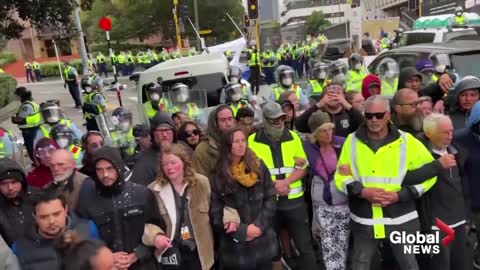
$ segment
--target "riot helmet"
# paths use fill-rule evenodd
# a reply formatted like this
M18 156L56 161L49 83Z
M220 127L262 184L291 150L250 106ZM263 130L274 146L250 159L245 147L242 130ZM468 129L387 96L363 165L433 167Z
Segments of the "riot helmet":
M455 9L455 16L458 16L459 17L463 15L463 8L461 6L457 6Z
M399 73L399 67L396 61L391 58L384 58L379 64L378 70L377 74L383 78L390 79L392 79L398 77Z
M290 66L282 65L277 68L277 82L284 87L289 88L294 82L295 72Z
M357 53L355 53L351 55L349 59L349 65L350 69L359 70L363 67L364 62L364 58L359 54Z
M32 94L31 91L24 87L19 87L15 89L15 95L19 97L22 101L31 99L32 98Z
M130 129L130 127L132 123L132 113L127 109L123 107L117 107L112 113L112 120L117 126L120 130L124 132Z
M227 97L227 100L234 101L232 102L236 102L240 101L243 96L243 95L242 91L243 87L241 84L235 83L230 83L225 86L225 93Z
M42 115L44 120L48 123L53 125L59 122L62 117L63 119L63 114L59 105L51 101L47 101L47 102L41 104L40 106Z
M240 68L235 66L231 66L229 69L229 82L232 83L240 83L241 77L242 77L242 73Z
M432 62L434 68L437 73L442 73L446 72L447 69L451 67L451 64L450 59L448 54L433 54L429 57Z
M173 85L171 89L172 96L174 100L173 101L179 104L187 103L190 97L189 92L191 91L190 90L188 86L182 83L177 83Z
M161 99L162 95L162 88L160 84L152 82L144 86L149 100L154 102L158 102Z
M65 125L60 124L56 124L58 125L53 126L50 132L50 136L56 143L59 147L60 148L65 149L71 145L73 144L74 136L73 132L70 128Z
M336 60L329 64L330 75L331 79L335 82L343 84L345 82L345 78L348 71L347 65L341 61L340 60Z
M81 86L84 91L88 94L92 92L94 89L94 88L91 81L88 77L83 77L81 80Z
M317 63L312 67L311 74L311 79L322 80L326 80L329 75L329 68L327 64L320 62L321 63Z
M138 138L149 136L150 134L150 128L145 124L138 124L134 126L133 129L132 133L135 139L140 139Z

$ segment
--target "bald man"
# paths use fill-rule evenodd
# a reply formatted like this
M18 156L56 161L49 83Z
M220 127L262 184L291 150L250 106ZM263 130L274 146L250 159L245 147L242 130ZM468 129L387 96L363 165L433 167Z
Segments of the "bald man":
M54 181L47 185L44 190L48 192L54 192L63 194L67 201L68 209L75 209L77 204L79 194L82 184L86 181L91 181L86 175L79 173L76 169L76 163L71 152L63 149L58 149L52 154L51 158L50 169L54 178Z
M392 103L393 111L391 119L394 124L397 128L401 130L409 133L415 136L422 132L422 118L421 113L419 109L419 97L417 92L411 89L407 88L402 88L395 93L393 97Z

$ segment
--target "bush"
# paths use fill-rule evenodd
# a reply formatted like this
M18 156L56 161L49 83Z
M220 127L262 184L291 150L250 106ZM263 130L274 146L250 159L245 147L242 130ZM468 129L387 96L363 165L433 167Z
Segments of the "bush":
M17 82L14 78L7 74L3 73L1 74L0 75L0 108L2 108L9 104L10 102L14 100L14 93L15 89L17 86Z
M45 63L41 63L41 67L42 77L60 77L58 66L58 62L43 62ZM82 75L83 68L81 60L72 60L71 59L70 64L76 69L80 76ZM112 68L109 60L107 60L107 69L110 73L112 70ZM64 68L63 64L61 64L61 66L62 73Z
M3 67L5 65L16 61L16 56L13 52L3 51L1 52L0 53L0 67Z

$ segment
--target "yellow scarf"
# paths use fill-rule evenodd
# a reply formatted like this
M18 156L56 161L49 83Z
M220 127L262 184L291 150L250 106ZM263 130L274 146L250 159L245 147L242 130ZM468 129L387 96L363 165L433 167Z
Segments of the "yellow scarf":
M258 178L256 173L252 171L248 173L246 173L246 164L243 160L239 163L233 163L231 166L231 170L233 178L236 181L242 185L246 187L251 187L257 183Z

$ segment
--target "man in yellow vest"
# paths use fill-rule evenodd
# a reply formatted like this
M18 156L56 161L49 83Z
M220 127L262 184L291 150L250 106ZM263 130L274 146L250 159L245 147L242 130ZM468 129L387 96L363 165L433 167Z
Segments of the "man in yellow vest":
M364 61L363 57L359 54L355 53L350 56L349 61L349 65L350 69L348 73L348 76L346 84L346 89L344 90L348 91L353 90L361 92L362 88L362 82L365 77L369 73L365 67L364 66Z
M116 147L120 152L124 161L128 161L134 154L136 145L135 137L133 136L132 119L132 113L123 107L117 107L112 113L112 122L116 125L117 129L111 132L110 134L112 141L112 146Z
M155 116L157 112L162 111L169 111L170 107L168 101L163 95L162 90L162 86L157 83L150 83L143 86L143 90L147 96L147 100L144 104L144 112L146 120L150 121Z
M14 140L10 133L5 129L1 127L0 128L0 158L4 158L7 157L11 159L15 159L15 145Z
M79 78L77 71L70 63L70 62L66 60L62 63L64 63L64 70L63 70L65 82L64 87L65 89L68 85L68 89L75 103L75 108L77 109L81 108L82 104L80 96L80 91L78 86Z
M242 108L249 108L250 106L248 101L245 97L243 93L243 87L241 84L237 83L230 83L225 86L226 102L226 104L229 105L232 110L234 118L235 117L236 117L238 110Z
M42 80L41 72L41 68L39 63L35 61L33 61L32 65L36 80L38 81L36 82L40 82L41 78Z
M98 52L96 57L97 65L97 72L99 75L100 76L103 74L105 74L105 77L108 77L107 69L106 60L105 56L101 53L103 52Z
M257 94L258 93L261 79L260 76L261 71L260 70L261 63L260 54L257 48L255 40L251 40L250 43L250 49L248 50L247 57L247 63L249 67L250 71L250 76L249 81L251 85L253 94Z
M26 62L24 65L25 71L26 73L27 83L33 82L35 81L33 73L33 68L31 63L30 62Z
M274 70L274 69L276 62L276 57L275 53L271 50L271 46L269 45L265 45L265 50L262 54L261 56L261 60L262 68L265 74L265 80L268 85L275 83Z
M263 160L270 173L272 181L273 181L278 202L274 220L276 221L275 228L279 234L280 228L286 228L296 247L300 254L300 259L298 262L298 269L310 270L318 269L315 256L313 249L311 231L308 221L307 207L305 201L302 179L307 173L308 162L303 147L300 137L294 132L289 130L285 126L285 119L286 115L282 110L280 104L272 102L266 102L263 107L264 126L255 133L249 136L248 140L248 144L250 148L259 158ZM273 269L280 264L280 256L273 259L275 265Z
M12 123L17 124L22 133L26 149L32 162L35 162L34 153L34 141L38 127L43 121L41 116L40 109L39 105L33 100L31 91L23 87L18 87L15 91L15 95L20 98L21 104L16 114L11 119Z
M165 62L169 60L170 58L170 56L166 48L163 48L161 53L160 54L160 62Z
M339 158L334 180L336 188L348 196L351 215L351 229L354 242L352 264L354 269L370 269L370 265L378 246L379 242L385 240L389 243L400 269L418 270L419 268L414 254L404 252L404 243L392 243L392 236L396 233L414 234L420 231L420 227L415 202L436 183L436 168L440 166L421 142L412 135L399 130L390 122L390 108L389 99L377 95L369 97L365 103L365 115L366 121L356 132L349 135L344 144ZM420 183L415 185L403 185L413 177Z
M294 79L295 75L295 71L289 66L282 65L277 68L276 75L277 84L274 88L270 96L270 101L275 102L279 101L280 97L284 92L291 91L295 92L296 96L302 106L308 104L308 100L307 96L303 93L302 88L297 84L295 84Z
M463 9L461 6L458 6L455 10L455 14L453 18L453 21L454 25L460 26L464 26L467 22L466 23L466 18L464 14Z
M396 93L398 88L398 84L399 68L397 63L392 58L388 58L383 60L379 65L379 76L381 79L381 94L384 96L392 96Z
M84 154L81 147L74 144L74 136L72 130L66 126L61 124L58 124L51 128L50 136L55 142L60 149L65 149L71 153L75 161L77 168L82 168L82 162Z
M124 51L121 51L118 55L117 57L118 67L121 71L122 76L127 76L128 73L127 68L128 68L127 63L127 57Z
M105 112L106 104L106 100L102 93L100 92L98 88L94 87L93 82L88 78L82 78L82 89L84 90L84 94L83 98L84 100L84 104L82 108L87 130L89 131L93 130L100 131L100 127L97 125L96 117Z
M197 122L201 117L202 112L196 103L192 102L190 98L190 94L191 90L188 86L182 83L175 83L170 90L172 99L171 101L172 105L170 108L170 113L182 112L186 114L189 118Z
M135 69L135 57L133 55L131 50L130 49L127 53L127 75L132 75Z
M329 82L328 78L329 74L329 68L327 64L320 62L318 62L313 66L311 71L310 74L309 86L306 91L307 95L310 97L320 97L325 87Z

